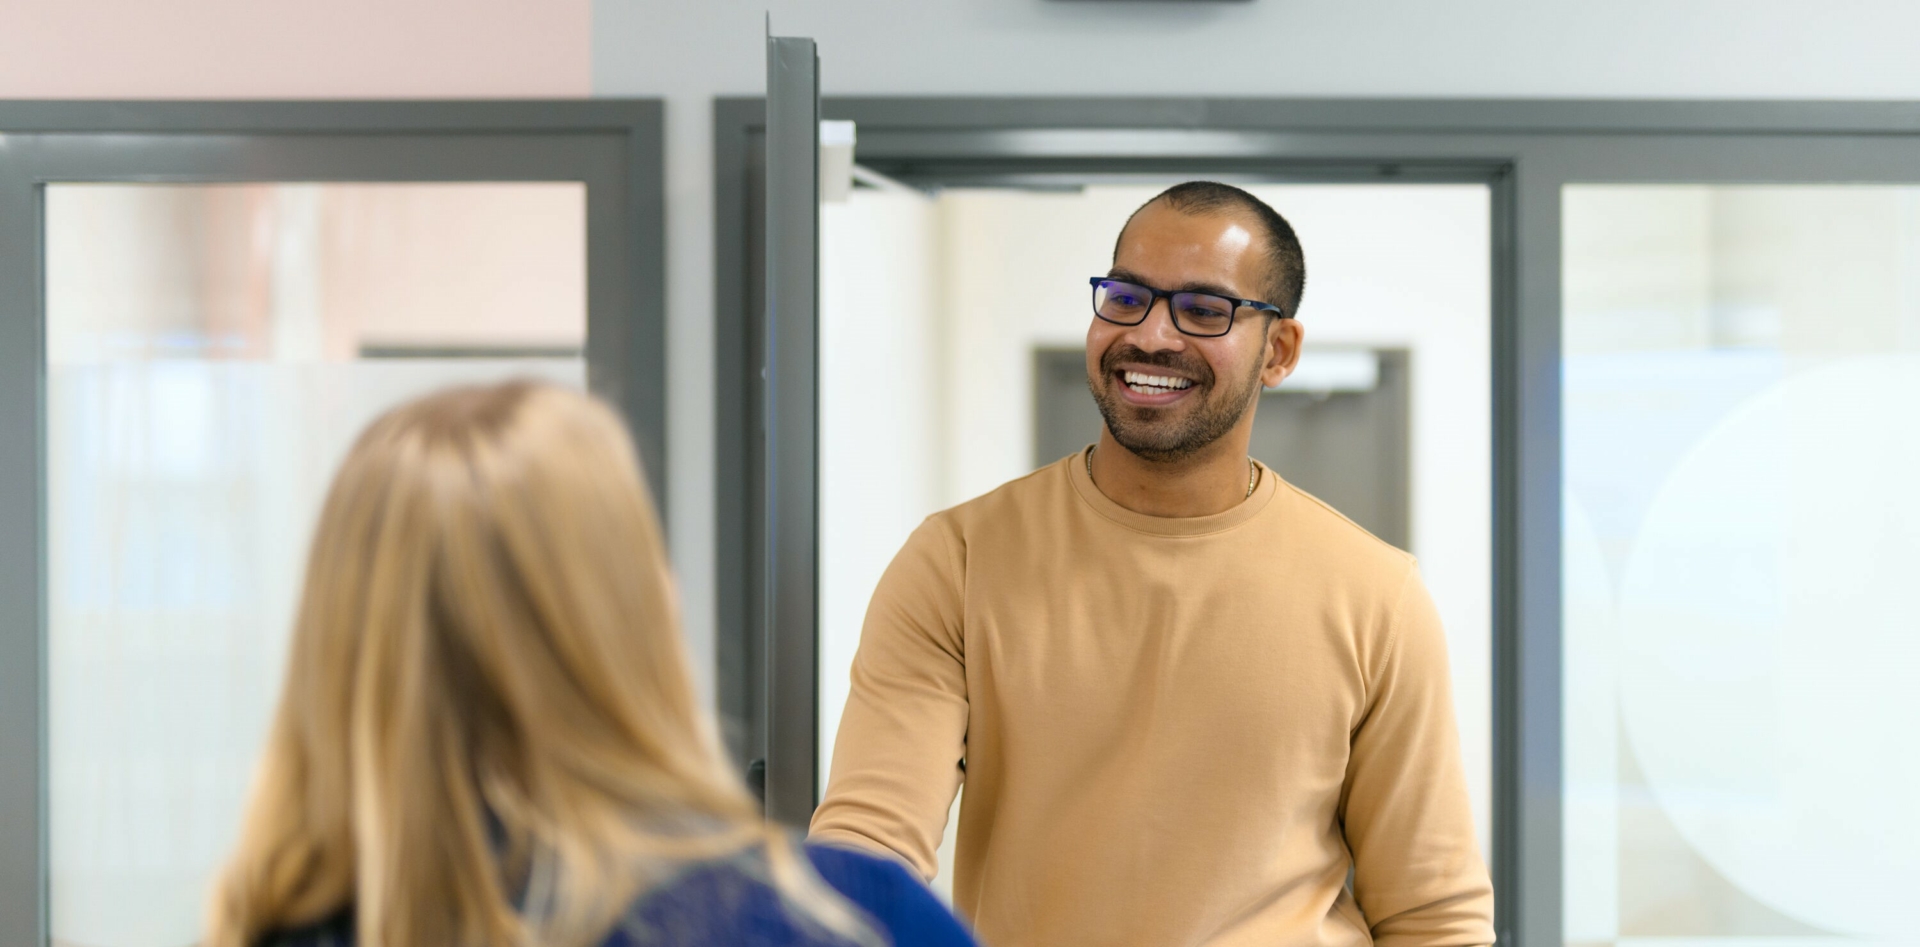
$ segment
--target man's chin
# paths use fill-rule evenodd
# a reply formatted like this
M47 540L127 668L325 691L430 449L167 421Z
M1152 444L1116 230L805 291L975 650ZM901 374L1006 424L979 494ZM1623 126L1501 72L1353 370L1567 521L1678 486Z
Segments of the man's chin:
M1178 433L1159 430L1159 424L1143 430L1133 425L1121 425L1117 431L1109 424L1109 432L1120 446L1136 456L1152 462L1173 462L1192 455L1196 449L1191 438Z

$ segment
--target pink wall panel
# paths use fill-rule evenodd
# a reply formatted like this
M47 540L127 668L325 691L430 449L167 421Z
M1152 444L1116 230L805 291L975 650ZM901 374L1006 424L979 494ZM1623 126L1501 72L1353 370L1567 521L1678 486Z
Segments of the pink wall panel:
M591 0L0 0L0 98L387 98L410 97L569 97L591 95Z

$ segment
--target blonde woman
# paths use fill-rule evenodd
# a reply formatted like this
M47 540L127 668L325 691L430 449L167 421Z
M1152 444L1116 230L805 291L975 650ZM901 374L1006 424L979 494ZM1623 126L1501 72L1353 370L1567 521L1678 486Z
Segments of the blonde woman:
M950 914L898 865L840 849L802 848L762 823L754 801L727 771L689 680L659 528L629 438L613 412L580 394L531 382L449 390L397 408L372 424L352 449L334 480L314 537L282 696L236 852L212 899L208 946L589 947L596 945L968 945L972 941Z

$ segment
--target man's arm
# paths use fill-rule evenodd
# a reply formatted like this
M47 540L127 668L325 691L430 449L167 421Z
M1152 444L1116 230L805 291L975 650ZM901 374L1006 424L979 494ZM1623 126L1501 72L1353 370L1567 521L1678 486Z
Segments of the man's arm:
M961 780L968 712L963 643L958 541L942 518L935 517L918 527L883 575L868 609L851 675L851 689L835 743L829 785L811 824L811 841L856 845L905 859L925 880L936 874L936 850Z
M1479 850L1464 778L1451 696L1445 636L1430 598L1411 565L1404 586L1386 618L1388 643L1382 662L1369 674L1368 709L1353 737L1341 808L1345 834L1354 859L1354 892L1378 947L1473 947L1493 942L1491 883Z

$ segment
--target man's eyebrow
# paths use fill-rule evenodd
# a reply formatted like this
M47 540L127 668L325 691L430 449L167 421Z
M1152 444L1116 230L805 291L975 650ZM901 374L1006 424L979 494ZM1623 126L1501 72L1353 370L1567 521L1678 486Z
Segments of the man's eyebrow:
M1238 293L1221 285L1202 282L1190 281L1175 288L1176 291L1201 293L1236 299L1240 298Z
M1172 292L1191 292L1208 294L1234 299L1242 298L1235 291L1227 287L1202 281L1189 281L1174 287L1152 287ZM1109 270L1108 278L1134 283L1144 286L1152 286L1149 282L1136 274L1121 268L1116 267Z

